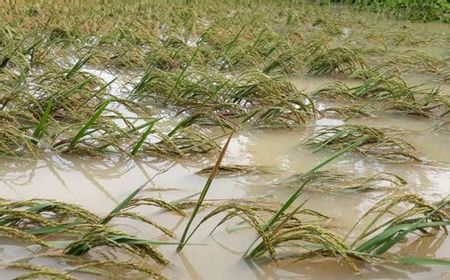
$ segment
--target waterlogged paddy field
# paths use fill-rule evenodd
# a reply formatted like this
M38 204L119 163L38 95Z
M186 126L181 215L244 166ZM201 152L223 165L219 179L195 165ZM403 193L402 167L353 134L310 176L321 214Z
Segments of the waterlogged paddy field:
M0 217L2 280L25 275L30 278L83 279L109 278L128 279L166 278L173 279L445 279L450 278L450 241L443 227L449 221L450 163L450 34L447 23L412 23L338 7L331 8L296 4L264 4L257 7L233 5L213 8L174 5L173 14L161 12L162 5L112 7L107 4L98 17L55 5L55 12L81 14L72 22L59 19L35 27L27 16L41 20L49 12L37 2L36 6L3 12L1 45L3 64L0 69L1 83L0 196L2 200ZM217 209L224 211L203 222L181 251L176 250L202 189L231 131L234 131L219 170L189 231ZM279 222L265 232L268 244L255 258L243 258L257 234L250 224L261 228L300 186L304 189ZM368 248L367 242L399 225L413 225L431 223L417 230L405 229L374 248ZM76 213L75 206L49 206L62 202L76 204L99 217L90 219ZM111 211L144 183L145 187L114 216ZM148 245L160 253L167 263L141 248L130 246L134 243L154 242ZM124 21L129 13L136 13L134 25L127 20L120 29L105 16ZM341 155L308 176L303 175L337 153ZM92 17L103 23L77 27L77 21ZM185 15L179 21L167 19L175 15ZM23 15L20 25L12 19ZM43 198L36 205L26 201ZM149 11L148 18L138 11Z

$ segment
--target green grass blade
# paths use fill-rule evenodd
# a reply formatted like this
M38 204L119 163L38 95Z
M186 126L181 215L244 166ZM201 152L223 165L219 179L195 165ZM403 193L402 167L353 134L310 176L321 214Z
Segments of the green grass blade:
M195 122L195 120L199 118L199 115L197 114L192 116L187 117L181 121L168 133L168 137L175 135L175 133L179 130L183 128L189 127L191 125Z
M155 123L158 121L156 120L149 122L147 128L142 135L138 141L135 145L131 152L131 155L136 155L142 145L147 138L150 133L151 133Z
M106 224L111 220L113 216L119 212L128 205L131 201L152 179L150 179L140 186L127 197L118 205L104 218L100 221L100 224Z
M43 114L40 119L38 124L35 129L32 136L34 138L39 139L41 138L46 127L47 126L50 113L53 107L53 101L50 100Z
M399 263L409 265L427 266L430 265L439 265L450 266L450 260L444 259L427 258L411 257L403 257L405 258L400 258L396 259Z
M90 53L87 56L80 58L66 74L66 78L68 79L78 72L92 57L94 55Z
M355 251L366 252L372 251L377 248L381 248L375 252L378 254L381 254L385 252L390 248L398 242L391 242L394 241L400 241L395 239L396 235L399 234L403 237L407 234L418 229L422 229L441 226L445 226L450 225L450 221L440 221L436 222L426 222L420 223L402 224L391 227L385 230L379 234L373 237L356 248Z

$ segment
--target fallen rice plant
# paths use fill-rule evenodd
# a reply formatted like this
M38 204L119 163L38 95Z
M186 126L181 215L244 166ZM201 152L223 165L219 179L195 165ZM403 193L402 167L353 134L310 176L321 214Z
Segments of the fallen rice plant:
M342 125L334 127L327 127L320 129L305 142L305 144L316 148L314 151L319 151L325 148L330 148L334 150L339 150L361 139L364 139L354 150L361 154L369 156L382 161L401 163L410 162L415 162L420 161L416 154L414 147L406 141L394 136L390 136L379 129L358 125Z
M365 81L362 85L351 88L352 93L356 96L362 98L374 98L377 100L396 100L400 99L407 100L414 100L421 92L417 90L417 87L412 87L408 86L404 80L398 76L393 75L387 77L380 75L369 79Z
M341 82L334 82L314 92L314 96L324 100L337 101L337 100L342 101L353 101L357 99L358 98L345 83Z
M326 49L312 58L308 65L308 73L317 75L321 75L333 73L338 72L352 72L358 69L362 69L366 67L366 63L360 54L358 50L344 47L337 47L339 48Z
M353 104L349 106L331 107L320 110L320 114L329 117L336 117L344 118L345 121L349 120L353 118L364 117L374 117L373 113L379 110L378 108L372 105L368 104L364 104L360 105Z
M411 194L386 197L378 202L364 214L349 233L350 234L361 221L370 217L374 216L353 241L351 245L357 252L380 255L386 252L396 244L403 241L408 235L417 232L423 235L427 235L435 231L443 230L447 234L446 226L449 225L448 216L443 212L443 208L446 203L445 200L434 205L427 203L424 199L419 196Z
M223 204L210 211L199 223L194 232L206 221L218 215L225 215L220 220L211 233L219 226L234 218L238 218L255 230L261 241L248 257L259 259L267 254L271 259L280 260L292 259L299 260L322 257L328 257L341 258L356 271L360 271L357 263L362 262L415 264L416 265L432 263L430 259L410 257L393 257L382 255L390 249L402 243L407 236L417 231L422 236L430 235L432 232L442 230L446 233L446 226L450 224L448 217L442 210L445 200L435 205L426 203L422 198L416 195L399 195L382 199L366 212L350 231L346 238L342 238L319 223L328 217L317 212L305 208L303 203L281 216L278 222L274 223L268 230L263 230L267 215L275 213L275 209L261 205L247 205L234 202ZM352 243L346 242L349 236L362 221L375 216L369 223L354 239ZM305 217L313 217L316 222L309 220ZM404 205L410 206L405 208Z
M315 110L312 101L305 95L298 92L292 84L277 77L272 77L257 71L246 72L234 78L221 74L208 74L198 71L175 73L165 73L159 70L153 69L136 85L132 97L141 101L150 99L157 104L170 104L181 106L188 112L194 110L195 115L206 109L211 120L210 124L218 123L228 127L233 119L245 123L250 123L254 126L284 127L302 124L309 118L313 116Z
M430 118L434 116L444 116L446 111L450 108L449 100L443 97L434 95L430 95L423 98L419 100L409 101L397 100L399 101L394 101L392 105L389 105L386 109L386 111L394 112L398 112L402 114L410 115L419 117Z
M134 198L146 184L144 184L131 194L106 217L101 218L77 205L50 200L36 199L15 202L3 201L0 206L0 228L1 234L21 239L27 242L47 247L51 247L50 243L45 242L43 238L61 239L68 243L63 250L64 254L79 256L96 247L103 246L120 248L138 256L145 257L149 256L159 263L165 264L169 262L152 246L164 243L147 240L113 229L108 223L115 218L124 218L136 220L150 225L162 232L163 234L173 238L174 234L169 230L158 224L130 210L139 206L155 206L184 215L183 211L175 206L157 199L147 198Z
M273 167L267 166L261 166L241 165L223 165L219 167L217 176L232 175L255 174L271 174L276 173L277 170ZM214 167L206 167L196 172L196 174L202 175L207 174L209 174L213 168Z
M108 267L113 268L119 268L125 270L129 274L134 275L130 277L136 276L133 272L137 272L141 274L137 276L143 276L151 279L164 280L166 278L158 273L142 265L136 264L129 262L125 262L106 260L99 261L88 261L74 267L71 267L64 270L49 268L51 267L35 265L21 262L16 262L5 265L6 269L31 271L13 279L26 279L47 278L56 279L73 280L80 279L72 274L82 274L109 279L130 279L126 276L118 276L108 269ZM59 256L51 256L54 258Z
M404 179L392 173L382 172L369 176L361 176L350 174L347 172L339 170L326 170L322 171L317 171L309 176L293 175L287 178L281 180L278 184L282 186L297 187L306 184L305 186L306 190L328 192L362 192L384 190L394 189L405 186L407 183Z
M318 90L314 94L314 96L321 99L335 101L354 101L363 98L372 99L380 101L391 101L410 105L410 107L416 107L420 104L424 104L420 107L426 107L430 104L444 104L448 103L445 99L445 97L440 96L438 90L426 91L420 90L418 86L408 86L407 84L401 77L394 75L387 76L383 75L376 75L365 80L361 85L350 87L342 82L333 82ZM422 109L427 111L427 108Z

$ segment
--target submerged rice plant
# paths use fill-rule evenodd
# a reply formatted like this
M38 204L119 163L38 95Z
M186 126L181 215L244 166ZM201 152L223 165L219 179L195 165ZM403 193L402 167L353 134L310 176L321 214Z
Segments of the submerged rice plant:
M195 115L206 109L211 120L210 124L218 123L227 126L231 123L236 122L250 123L254 126L287 127L304 123L307 119L312 117L315 109L311 100L305 95L301 93L290 83L279 77L270 76L258 71L249 71L235 77L218 73L212 74L196 71L189 71L178 73L165 73L159 70L153 69L148 72L135 87L132 97L137 100L151 102L158 104L169 104L181 107L188 112L193 111Z
M261 166L241 165L223 165L219 167L217 176L231 175L254 174L272 174L277 172L277 171L274 167L268 166ZM214 167L206 167L196 172L196 174L202 175L207 174L209 174L213 168Z
M169 230L147 218L129 210L143 205L160 207L178 214L183 214L182 210L161 200L149 198L134 198L146 184L144 184L129 196L108 215L102 218L77 205L52 200L36 199L15 202L3 201L0 206L0 225L2 234L46 247L51 247L51 243L43 241L51 236L53 243L55 239L63 241L67 244L63 249L64 254L77 256L82 255L97 247L106 247L122 249L140 257L150 257L159 263L165 264L169 262L152 246L165 243L143 239L115 229L109 225L112 219L119 218L133 219L150 225L173 239L174 234Z
M345 121L349 120L353 118L368 117L374 117L373 113L379 109L377 107L369 104L353 104L351 105L343 106L326 108L320 111L320 114L329 117L337 117L344 118Z
M389 105L386 109L386 111L415 116L419 117L430 118L434 116L443 116L448 109L450 108L450 104L447 98L436 95L430 95L425 97L418 100L410 101L404 101L402 100L394 101L392 105Z
M321 75L339 72L352 72L358 69L362 69L366 67L365 61L360 54L358 50L342 47L337 47L339 48L327 49L312 58L308 65L308 73L317 75Z
M305 144L315 148L315 151L319 151L323 149L328 148L335 150L339 150L359 140L364 139L354 150L363 155L369 156L382 161L395 162L401 163L408 162L414 162L419 161L413 146L406 141L402 139L388 134L379 129L358 125L341 125L334 127L327 127L320 129L315 133L310 138L306 140Z
M423 110L427 110L427 105L430 111L442 105L447 105L446 97L441 95L439 90L430 90L432 91L421 90L419 86L408 86L406 82L399 76L395 75L376 75L365 79L361 85L351 87L342 82L334 82L327 85L314 92L314 97L325 100L336 101L354 101L360 99L371 99L379 101L394 102L393 106L403 104L410 107L424 107Z
M352 101L357 99L358 98L345 83L341 82L334 82L314 92L314 97L317 97L324 100L337 101Z
M168 279L156 272L144 266L128 262L123 262L107 260L103 261L88 261L74 267L71 267L65 270L55 269L46 266L36 265L25 263L17 262L6 265L6 269L17 270L24 270L28 272L17 277L14 279L27 279L46 278L55 279L73 280L80 279L74 275L82 274L89 276L93 276L104 279L130 279L133 277L145 277L151 279L163 280ZM125 276L118 276L109 270L111 268L118 268L124 270L129 274L131 274L130 277L122 278ZM139 272L138 276L133 272Z
M442 210L445 201L434 205L427 203L424 199L419 196L411 194L407 194L383 198L378 202L363 215L349 234L360 224L361 220L367 219L369 222L357 236L353 241L351 245L356 252L371 254L380 255L386 252L398 243L403 241L408 235L416 234L425 235L442 230L447 233L446 225L449 225L448 217Z
M355 271L359 271L358 264L362 262L415 264L432 263L432 259L408 257L394 257L382 255L387 251L403 242L406 237L416 232L421 236L426 236L434 232L442 230L446 233L446 226L450 224L448 217L443 211L444 201L435 205L429 204L422 198L416 195L401 195L397 196L389 196L379 201L362 216L345 238L341 237L320 224L328 217L317 212L303 207L305 202L298 205L293 210L282 215L277 222L267 230L263 230L267 215L273 213L277 210L263 205L249 205L233 202L220 205L208 213L199 223L194 232L208 220L218 215L222 217L211 233L219 226L235 218L239 219L250 226L262 240L248 256L253 259L260 259L266 257L277 260L302 260L314 258L332 257L345 262ZM352 242L348 241L349 237L360 224L366 225L360 221L370 218L374 217L354 238ZM439 263L440 259L435 259L435 263ZM446 259L441 261L446 264Z
M326 170L322 171L318 171L310 175L305 177L301 175L293 175L287 178L280 180L279 185L282 186L297 187L305 184L305 190L328 192L361 192L385 190L400 188L406 185L407 183L404 179L394 174L385 172L376 173L376 174L368 176L361 176L350 174L347 172L339 170Z
M385 76L381 75L369 79L365 81L362 85L358 86L352 88L351 91L355 96L363 98L373 98L377 100L396 100L400 99L407 100L414 100L418 94L422 93L416 89L418 87L410 87L401 77L393 75L391 76Z

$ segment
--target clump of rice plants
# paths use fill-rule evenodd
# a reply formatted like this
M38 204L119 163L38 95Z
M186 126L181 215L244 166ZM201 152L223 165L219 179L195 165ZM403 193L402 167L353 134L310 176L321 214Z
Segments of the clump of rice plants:
M51 150L57 152L96 155L103 155L107 153L136 154L149 135L143 135L140 131L141 127L136 127L122 112L115 110L114 105L120 105L131 111L136 105L131 101L109 96L106 92L110 84L105 84L77 70L85 60L80 60L80 65L67 69L57 66L44 69L38 73L22 73L23 77L7 70L0 78L5 78L9 83L4 84L5 93L1 100L3 104L1 125L6 129L2 129L2 137L1 150L2 154L13 156L30 156L37 157L38 152L44 150ZM147 131L159 135L161 139L172 138L174 142L161 148L154 150L153 156L162 154L179 156L188 153L181 150L200 151L206 152L214 149L214 142L206 135L186 129L168 138L165 132L152 130ZM128 151L127 144L138 135L142 138L142 143ZM70 73L70 77L63 77L61 73ZM173 150L179 150L172 152L165 152L164 149ZM205 146L196 150L190 146L198 147ZM28 83L32 84L32 88L28 88ZM194 142L191 146L188 141Z
M315 111L314 103L305 95L301 93L290 83L278 77L271 77L258 72L249 72L242 75L237 78L236 83L230 90L230 97L233 102L239 104L242 108L246 108L246 112L242 116L245 122L251 121L257 126L263 126L266 124L270 126L288 127L293 125L305 123L307 119L312 117Z
M20 261L4 265L9 269L27 270L32 271L19 277L25 279L36 277L51 277L61 279L79 279L71 274L78 273L94 274L112 279L116 279L107 268L114 266L132 272L137 272L153 279L166 279L163 276L146 266L125 261L114 261L106 259L95 260L75 258L97 247L106 247L124 250L133 255L152 259L161 264L169 263L153 246L168 243L143 239L115 229L110 224L112 219L120 218L133 219L150 225L169 237L174 238L174 234L170 230L139 214L130 210L142 206L155 206L184 216L183 211L176 206L158 199L136 196L147 184L143 184L126 198L105 217L101 217L77 205L53 200L41 199L35 199L19 201L12 201L2 200L0 206L0 234L29 243L39 245L44 248L52 248L54 252L35 255L30 258L37 258L48 257L66 259L71 259L74 265L64 270L35 265Z
M358 98L345 83L341 82L333 82L321 88L313 93L313 96L324 100L335 101L352 101Z
M386 111L397 112L403 114L415 116L420 117L429 118L435 116L443 116L450 107L449 101L445 98L435 94L431 94L418 100L411 101L407 101L399 100L393 102L393 104L387 106Z
M343 47L337 47L339 48L326 49L315 56L311 60L308 65L308 73L318 75L322 75L334 73L345 72L353 72L358 69L362 69L366 67L366 63L358 51L359 50Z
M350 100L348 101L356 100L360 98L364 98L373 99L381 101L391 101L389 100L410 102L423 97L432 96L436 96L437 92L434 91L428 92L420 90L418 86L408 86L406 82L398 75L377 75L375 76L371 76L360 85L352 87L347 86L345 83L339 82L330 83L330 84L318 90L314 94L315 97L322 98L326 100Z
M9 143L2 146L2 152L9 155L22 156L37 156L37 151L53 149L55 150L65 146L69 148L80 148L76 144L85 136L92 134L92 127L106 108L109 102L105 92L108 86L92 75L80 72L80 68L87 62L89 56L82 58L70 67L63 67L55 63L50 63L38 69L19 71L5 70L0 73L0 79L6 82L1 84L3 93L1 97L2 126L11 128L2 130L2 139L8 139ZM104 131L119 131L119 127L112 122L104 119L96 123L98 132L101 126ZM69 141L67 137L75 137ZM22 150L27 152L16 152Z
M275 260L302 260L314 258L332 257L345 262L355 271L359 271L358 262L368 263L377 262L413 264L408 257L393 257L384 255L387 251L403 242L406 237L415 233L424 236L441 230L446 232L446 226L450 224L448 217L443 210L445 200L434 205L427 203L422 197L407 194L387 197L379 201L362 216L344 239L320 223L327 220L327 216L304 207L305 202L300 204L291 211L281 215L273 225L265 230L266 217L276 212L276 208L269 207L263 203L251 205L239 203L239 201L226 203L218 206L207 214L199 223L194 232L208 220L219 215L223 217L214 228L211 233L215 231L218 226L237 218L250 226L262 241L246 257L254 259L269 258ZM359 225L366 225L351 241L348 239ZM426 263L426 259L415 258L417 264ZM369 219L368 225L361 221Z
M334 127L327 127L320 129L315 133L310 138L306 140L305 144L315 148L315 151L319 151L323 149L328 148L335 150L339 150L361 139L365 139L353 150L359 153L382 161L395 162L414 162L419 161L413 146L404 140L395 136L391 136L379 129L358 125L342 125Z
M356 96L362 98L373 98L377 100L396 100L401 99L408 100L412 100L416 97L414 96L422 93L416 89L418 87L410 87L401 77L394 75L386 76L380 75L367 79L362 85L351 88L351 92Z
M439 74L440 68L445 65L443 60L426 54L421 52L412 52L410 51L406 54L402 54L394 57L386 63L390 63L400 65L405 69L411 69L426 73Z
M20 124L12 114L0 114L0 155L14 156L29 155L36 157L38 152L31 138L27 132L22 128Z
M264 203L256 204L252 205L242 204L237 201L227 203L220 205L213 209L201 220L196 228L194 228L193 233L204 223L208 220L218 215L225 214L225 215L214 228L211 233L215 231L217 227L234 218L239 218L250 225L262 239L262 244L254 257L259 257L267 253L274 259L278 257L276 250L277 246L297 240L297 241L311 244L327 246L333 251L339 254L346 255L345 246L334 234L315 223L326 220L328 217L320 213L306 208L298 207L292 212L287 213L281 216L281 222L268 232L264 232L262 229L267 216L276 212L276 208L270 207Z
M329 117L339 117L344 118L345 121L349 120L353 118L366 117L373 117L373 113L379 110L375 106L368 104L362 104L360 105L354 104L350 105L337 107L331 107L320 110L319 114Z
M417 86L408 86L404 80L398 76L394 75L390 76L376 75L367 78L361 85L350 87L341 82L334 82L327 85L314 92L313 96L320 100L339 102L344 101L352 105L347 106L325 108L322 113L345 117L347 119L358 116L370 116L370 112L377 111L394 112L402 114L427 118L440 116L448 110L449 106L448 98L440 93L439 89L434 89L430 91L423 91ZM378 106L368 104L356 105L353 103L362 99L373 99L384 102Z
M417 195L410 194L386 197L378 202L364 214L349 233L349 236L357 226L363 227L351 244L355 251L362 253L380 255L386 252L398 243L403 241L408 235L415 233L425 235L430 234L434 231L442 230L447 233L446 225L449 225L448 217L442 208L446 205L445 200L440 202L435 205L427 203L424 199ZM364 220L369 221L368 223L360 223Z
M174 134L160 134L156 137L159 139L153 142L146 143L142 147L142 152L148 154L165 158L182 157L187 155L202 154L210 152L218 152L218 146L216 142L205 134L200 131L197 131L190 128L179 129Z
M87 276L95 276L96 278L107 279L131 279L134 277L145 277L150 279L165 280L167 278L145 266L129 262L122 261L102 260L83 261L82 263L73 267L69 267L63 270L41 265L37 265L21 262L16 262L5 265L6 269L15 270L28 271L14 279L29 279L44 278L70 280L76 280L81 278L76 277L80 274ZM130 274L129 277L124 275L118 276L110 268L119 268L125 271L127 275ZM47 257L57 258L59 257L63 260L67 260L67 257L61 256L50 255Z
M157 242L140 238L115 229L109 225L111 220L119 217L140 221L152 226L166 235L173 238L174 234L166 228L130 210L143 205L159 207L183 215L183 211L175 206L161 200L149 198L135 198L138 193L146 185L144 184L129 196L106 216L102 218L77 205L52 200L36 199L21 201L3 201L0 205L0 218L1 234L20 239L27 242L51 248L50 242L45 242L43 238L48 238L64 240L68 245L63 248L64 254L78 256L86 253L93 248L103 246L125 250L135 255L143 257L150 257L159 263L166 264L168 261L153 247Z
M311 100L305 95L301 93L290 83L278 77L272 77L258 71L250 71L234 77L218 73L212 74L196 71L188 71L174 74L170 73L165 73L155 69L148 71L136 86L132 96L135 100L155 102L157 104L169 104L182 107L188 111L192 110L196 113L204 109L208 111L214 121L231 120L222 124L228 126L234 120L258 126L283 127L296 125L304 123L306 119L312 117L315 109Z

